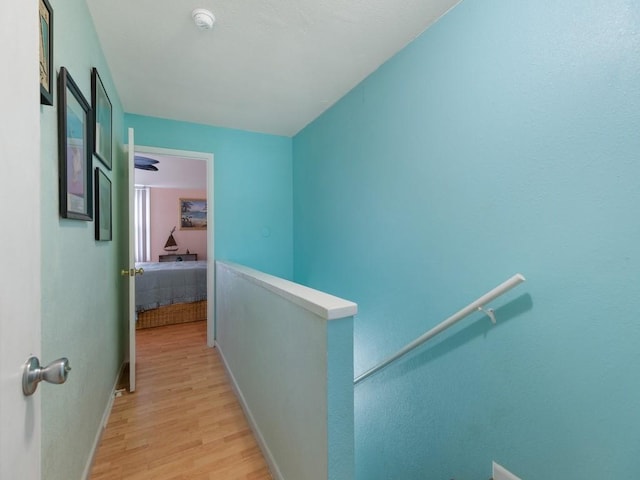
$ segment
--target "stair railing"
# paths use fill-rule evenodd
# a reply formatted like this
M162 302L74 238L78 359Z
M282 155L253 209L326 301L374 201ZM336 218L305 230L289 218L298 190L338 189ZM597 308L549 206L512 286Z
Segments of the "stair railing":
M372 375L406 354L439 334L472 313L478 311L484 312L491 320L495 324L496 320L493 308L485 309L484 306L491 301L525 281L525 277L521 274L517 273L507 280L468 305L402 348L397 352L355 378L353 383L356 385L363 380Z

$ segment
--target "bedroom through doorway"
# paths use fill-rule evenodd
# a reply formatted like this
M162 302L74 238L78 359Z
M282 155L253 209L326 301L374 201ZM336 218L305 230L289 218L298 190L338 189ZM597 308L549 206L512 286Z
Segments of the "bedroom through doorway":
M134 205L135 219L133 232L136 269L144 269L144 274L136 277L135 290L136 328L152 328L165 325L203 320L207 322L207 345L213 346L214 338L214 277L211 273L214 267L213 200L213 155L209 153L176 150L136 145L134 151Z

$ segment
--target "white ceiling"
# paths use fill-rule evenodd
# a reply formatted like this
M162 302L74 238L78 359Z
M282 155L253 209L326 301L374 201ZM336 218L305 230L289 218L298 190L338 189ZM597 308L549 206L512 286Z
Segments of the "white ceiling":
M119 96L126 112L280 135L293 136L461 0L87 0ZM196 28L190 16L194 8L208 8L217 17L213 30L203 31Z
M160 161L156 165L159 171L148 171L139 169L135 169L135 184L152 187L164 188L187 189L197 189L206 190L207 186L206 165L206 161L202 160L186 158L174 156L145 153L140 153L139 155Z

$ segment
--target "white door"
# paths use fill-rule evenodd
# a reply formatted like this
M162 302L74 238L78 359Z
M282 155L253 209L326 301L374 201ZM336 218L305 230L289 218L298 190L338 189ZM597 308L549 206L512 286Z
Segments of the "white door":
M0 219L3 225L2 238L3 249L7 252L25 252L24 255L9 254L4 256L0 278L0 479L39 480L41 470L40 391L26 398L22 392L22 367L31 354L40 355L41 270L40 261L41 238L40 225L40 122L38 56L38 1L34 0L0 1L0 64L4 66L0 79L0 154L2 169L0 180Z
M136 334L135 325L136 321L135 314L135 278L136 274L135 265L135 193L134 155L135 155L134 136L134 128L128 128L128 190L128 240L129 246L128 265L125 270L129 270L129 303L128 328L129 333L128 337L129 343L129 391L134 393L136 386Z

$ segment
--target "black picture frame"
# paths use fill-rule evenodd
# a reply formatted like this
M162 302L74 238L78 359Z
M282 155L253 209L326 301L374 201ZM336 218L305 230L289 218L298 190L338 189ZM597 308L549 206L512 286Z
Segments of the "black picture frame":
M40 72L40 103L46 105L53 105L53 79L54 75L53 70L53 9L47 0L39 0L39 56L40 64L39 68Z
M59 192L60 214L63 218L91 221L93 216L93 187L91 140L91 109L89 104L65 67L61 67L58 77L58 136L59 158Z
M110 170L112 169L112 105L99 75L98 70L94 67L92 71L91 79L92 97L93 116L92 120L93 126L93 137L94 141L93 148L94 153L106 167Z
M112 187L110 179L107 176L100 168L95 167L95 239L98 241L112 241Z

